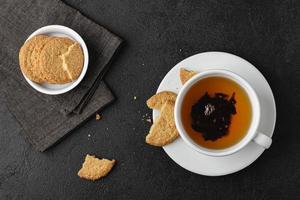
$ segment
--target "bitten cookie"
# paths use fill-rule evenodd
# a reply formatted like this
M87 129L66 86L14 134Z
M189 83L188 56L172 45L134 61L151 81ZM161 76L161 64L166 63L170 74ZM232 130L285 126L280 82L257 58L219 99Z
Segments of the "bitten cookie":
M154 146L163 146L172 142L176 139L179 135L178 131L177 131L174 119L174 105L175 105L174 101L167 100L164 104L161 109L159 117L155 120L154 124L151 126L149 134L146 137L146 143L147 143Z
M101 159L99 159L94 156L87 154L84 162L81 169L78 172L78 176L85 179L94 181L99 179L105 176L110 172L113 167L115 163L115 160Z
M197 72L184 69L185 68L181 68L180 71L180 79L182 84L184 84L191 78L195 75L197 74Z
M40 54L39 60L39 64L43 71L43 78L46 82L54 84L62 84L74 81L78 78L82 70L83 66L84 59L82 50L80 44L68 38L60 38L56 37L47 42L44 46Z
M21 70L25 75L26 77L35 82L40 83L44 82L43 78L42 77L42 70L38 63L38 60L40 52L43 47L50 39L51 38L45 35L38 35L33 37L24 43L24 44L21 48L19 54L19 62Z
M161 109L161 108L165 103L165 102L169 100L171 101L176 101L177 94L173 92L168 91L164 91L156 94L149 98L146 103L149 108L152 109Z

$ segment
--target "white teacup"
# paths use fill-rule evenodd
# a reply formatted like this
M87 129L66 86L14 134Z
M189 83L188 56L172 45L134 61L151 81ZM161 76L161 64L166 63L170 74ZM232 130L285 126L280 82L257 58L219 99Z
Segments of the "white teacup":
M240 150L245 147L248 143L252 141L256 143L264 148L269 148L272 142L272 139L264 134L259 132L258 128L260 120L261 112L260 103L256 93L252 87L250 86L248 82L238 75L232 72L225 70L208 70L198 74L191 78L188 82L184 84L177 97L175 105L175 112L174 110L176 126L182 139L192 148L201 153L211 156L224 156L232 154ZM237 143L227 148L221 149L210 149L202 146L193 141L193 140L186 132L183 126L181 116L182 103L184 98L186 94L192 86L200 80L209 77L223 77L231 80L237 83L244 89L248 96L251 104L252 112L252 120L249 129L245 136Z

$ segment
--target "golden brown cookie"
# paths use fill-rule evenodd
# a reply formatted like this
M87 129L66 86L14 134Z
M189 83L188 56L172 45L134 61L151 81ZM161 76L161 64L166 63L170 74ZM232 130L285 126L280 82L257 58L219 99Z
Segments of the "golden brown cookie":
M154 124L152 125L150 129L150 133L146 136L146 143L147 143L154 146L163 146L172 142L176 139L179 135L178 131L177 131L174 119L174 105L175 105L174 101L167 100L165 103L162 107L161 110L159 117L155 120Z
M54 38L44 35L45 36L43 40L41 40L35 44L35 45L30 58L32 63L34 67L35 73L39 78L41 81L39 82L45 82L44 78L43 80L43 75L44 71L43 70L41 66L40 68L39 62L40 54L45 44L50 40Z
M19 62L21 70L25 75L27 78L33 81L38 83L42 83L43 81L41 73L41 69L39 65L37 64L37 60L42 47L48 41L50 37L49 37L45 35L38 35L33 37L24 43L24 44L21 48L19 54Z
M184 84L191 78L195 75L197 74L197 72L184 69L185 68L180 68L180 79L182 84Z
M154 109L161 109L161 108L164 104L166 101L170 100L175 102L176 100L177 94L173 92L168 91L164 91L156 94L149 98L146 103L149 108Z
M60 38L56 37L48 41L44 46L40 54L39 60L39 64L42 69L44 73L43 78L46 82L56 84L62 84L74 81L78 78L81 72L83 67L83 63L84 59L82 49L78 43L68 38Z
M82 163L82 167L78 172L78 176L85 179L94 181L99 179L105 176L110 172L113 167L115 163L115 160L101 159L99 159L94 156L87 154L85 158L85 160L83 164Z
M69 47L68 52L64 53L61 57L63 60L63 66L65 65L67 66L67 70L72 81L76 80L80 75L83 67L84 58L83 56L83 52L79 43L77 42L76 42L71 46Z

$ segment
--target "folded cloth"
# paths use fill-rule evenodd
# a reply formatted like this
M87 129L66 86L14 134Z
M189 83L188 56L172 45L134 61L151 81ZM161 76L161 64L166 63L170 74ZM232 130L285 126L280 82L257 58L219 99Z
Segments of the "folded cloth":
M48 1L46 0L0 0L0 43L1 47L0 52L0 86L1 98L5 98L8 109L23 128L25 137L30 141L36 149L43 151L49 147L79 125L98 110L102 108L114 100L114 96L102 79L109 66L109 62L120 45L122 41L120 38L101 26L93 22L74 9L57 0ZM25 80L20 70L18 59L19 50L26 39L32 32L41 27L49 24L60 24L71 28L80 34L86 43L89 51L89 64L87 73L81 83L74 89L64 94L52 96L40 93L31 88Z

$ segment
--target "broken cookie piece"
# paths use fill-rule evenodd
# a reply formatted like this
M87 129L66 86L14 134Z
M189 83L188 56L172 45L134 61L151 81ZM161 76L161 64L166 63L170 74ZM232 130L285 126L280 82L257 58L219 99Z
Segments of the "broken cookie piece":
M149 108L152 109L161 109L165 102L170 100L171 101L175 102L176 100L177 94L173 92L168 91L164 91L156 94L149 98L146 103Z
M169 100L164 103L164 104L161 109L160 115L159 116L151 127L150 129L150 133L146 136L146 143L147 143L154 146L163 146L172 142L176 139L179 135L178 131L177 131L174 119L174 110L175 102L170 100Z
M85 158L85 160L83 164L82 163L82 167L78 172L78 176L85 179L94 181L99 179L105 176L110 172L113 167L115 163L115 160L101 159L99 159L94 156L87 154Z
M191 78L195 75L197 74L197 72L184 69L185 68L181 68L180 71L180 78L181 82L183 85Z

